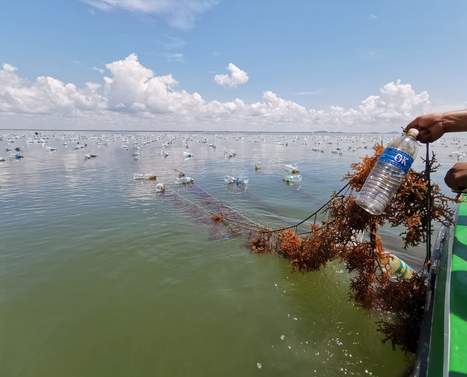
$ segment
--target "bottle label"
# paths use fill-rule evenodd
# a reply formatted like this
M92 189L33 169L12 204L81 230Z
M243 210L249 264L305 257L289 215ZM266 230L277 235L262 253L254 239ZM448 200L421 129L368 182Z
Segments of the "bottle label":
M413 162L413 157L406 153L396 148L389 147L384 150L382 155L380 156L379 160L382 162L388 163L398 168L406 174L409 170Z

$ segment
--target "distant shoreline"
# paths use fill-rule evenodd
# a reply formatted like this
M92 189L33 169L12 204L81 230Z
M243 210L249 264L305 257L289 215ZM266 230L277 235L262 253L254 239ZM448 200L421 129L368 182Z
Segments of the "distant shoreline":
M211 131L197 130L124 130L84 129L36 129L22 128L18 129L0 128L0 131L27 131L38 132L42 131L51 132L93 132L116 133L189 133L197 133L220 134L234 134L238 133L245 134L358 134L366 135L371 134L377 135L390 134L397 134L400 133L395 131L385 132L362 132L330 131L321 130L315 131L298 131L294 132L288 131L237 131L215 130Z

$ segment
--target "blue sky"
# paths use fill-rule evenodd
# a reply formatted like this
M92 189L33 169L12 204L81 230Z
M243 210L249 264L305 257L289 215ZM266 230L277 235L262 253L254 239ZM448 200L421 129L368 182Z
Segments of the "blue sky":
M321 109L337 106L347 109L356 108L367 96L376 95L385 84L400 79L402 84L409 84L416 94L425 91L429 94L430 109L459 108L467 102L467 40L467 1L346 1L186 0L76 0L20 1L3 1L0 17L0 64L7 63L17 68L16 74L24 80L34 81L39 76L50 76L65 83L73 83L80 88L90 81L102 83L102 70L109 63L124 59L132 53L136 54L141 65L152 70L156 76L170 74L178 81L177 89L200 94L205 101L227 102L239 98L246 103L261 101L266 90L306 108ZM249 75L246 83L232 87L219 86L214 79L214 74L225 74L230 62Z

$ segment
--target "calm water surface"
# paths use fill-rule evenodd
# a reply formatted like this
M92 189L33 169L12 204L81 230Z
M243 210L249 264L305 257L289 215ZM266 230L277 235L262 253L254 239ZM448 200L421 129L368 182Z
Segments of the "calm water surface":
M332 264L322 271L304 274L292 272L286 261L274 255L260 256L249 253L245 239L234 238L209 224L196 195L173 185L176 169L183 170L214 196L259 222L274 225L292 222L305 216L342 185L341 178L349 170L349 164L365 153L364 145L370 146L382 137L341 135L266 135L131 133L103 133L42 132L43 146L32 132L4 132L0 144L0 155L9 156L5 148L21 147L25 159L0 162L0 376L19 377L280 376L401 376L411 359L382 341L373 317L347 300L348 278L341 265ZM283 163L298 163L304 180L299 187L289 187L282 182ZM156 195L154 182L132 180L135 173L155 173L174 195ZM246 191L229 189L222 179L226 175L247 175L251 179ZM454 160L447 154L463 143L454 139L449 145L439 145L444 169ZM396 230L385 230L385 242L388 247L402 251ZM414 262L423 258L423 248L408 251ZM223 157L225 151L235 151L238 155L231 159ZM160 153L163 144L172 141L164 148L170 155L164 159ZM254 172L254 163L262 160L263 170ZM185 161L183 154L188 149L195 157ZM85 160L85 153L96 153L98 158ZM86 143L86 148L74 149Z

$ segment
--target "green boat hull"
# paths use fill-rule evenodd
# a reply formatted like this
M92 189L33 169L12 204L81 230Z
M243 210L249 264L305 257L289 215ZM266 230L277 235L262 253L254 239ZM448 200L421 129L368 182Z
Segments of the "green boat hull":
M467 377L467 195L463 195L458 209L456 225L449 229L443 229L438 237L437 247L435 244L432 274L429 282L432 288L427 299L427 303L425 319L422 329L417 366L415 375L422 377Z

